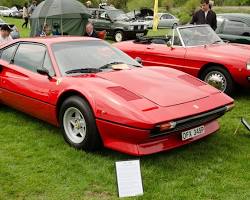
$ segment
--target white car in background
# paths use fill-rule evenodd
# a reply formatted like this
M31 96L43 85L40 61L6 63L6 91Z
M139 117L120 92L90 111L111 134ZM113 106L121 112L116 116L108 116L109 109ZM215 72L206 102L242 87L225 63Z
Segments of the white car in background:
M2 6L0 6L0 15L2 16L11 17L15 14L14 13L18 11L19 10L15 7L10 8Z
M159 28L174 28L179 25L179 19L177 18L173 15L169 13L158 13L159 19L158 29ZM153 26L153 16L149 16L145 17L146 23L147 21L148 28L152 28Z

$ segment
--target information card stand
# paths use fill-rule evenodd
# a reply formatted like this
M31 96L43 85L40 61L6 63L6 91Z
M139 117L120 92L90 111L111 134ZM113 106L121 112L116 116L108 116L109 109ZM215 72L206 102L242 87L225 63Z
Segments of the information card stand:
M132 161L122 161L116 162L116 171L118 187L118 191L119 197L131 197L136 196L143 195L143 190L141 174L140 165L140 161L138 160L134 160Z

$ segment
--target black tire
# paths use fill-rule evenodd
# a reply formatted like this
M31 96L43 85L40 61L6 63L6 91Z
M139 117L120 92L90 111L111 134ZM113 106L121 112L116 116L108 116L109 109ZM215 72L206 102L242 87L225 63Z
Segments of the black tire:
M174 23L172 27L172 29L175 29L178 25L175 23Z
M215 73L213 74L221 74L225 77L222 79L225 79L226 83L225 89L223 90L222 91L227 94L230 95L233 93L235 85L233 80L229 72L225 69L219 66L213 66L206 68L202 73L200 79L208 83L207 79L206 81L208 75Z
M102 144L100 136L98 132L98 131L93 113L88 104L84 99L78 96L74 96L67 98L63 103L60 108L59 115L60 126L62 130L64 139L68 143L73 147L77 149L82 149L86 151L92 151L96 150L100 148ZM84 119L86 123L86 134L82 142L78 143L76 143L72 140L70 138L66 132L66 126L64 123L64 116L67 110L72 109L70 108L75 108L79 110L84 118Z
M116 31L114 35L114 39L116 42L120 42L124 40L125 39L124 36L124 32L120 30L119 30L117 31ZM117 38L118 34L121 36L121 39L118 40L118 36Z

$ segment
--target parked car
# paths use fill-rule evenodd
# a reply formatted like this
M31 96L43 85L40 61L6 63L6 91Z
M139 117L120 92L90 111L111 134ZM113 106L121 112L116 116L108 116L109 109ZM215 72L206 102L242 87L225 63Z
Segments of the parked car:
M167 13L158 13L159 21L158 28L174 28L178 26L179 24L179 19L172 15L173 14ZM153 26L153 16L149 16L145 17L145 19L147 22L148 28L152 28Z
M12 29L11 35L13 39L17 39L20 38L20 34L16 26L12 24L8 24L10 28ZM6 22L3 22L5 21L0 18L0 27L5 24L7 24Z
M12 17L16 11L17 11L19 10L15 7L10 8L2 6L0 6L0 14L1 16Z
M134 39L137 37L146 35L148 31L147 30L147 26L145 22L132 20L121 10L115 9L111 10L99 9L90 9L91 14L92 16L90 20L94 25L95 29L98 31L106 30L108 36L112 36L116 42L120 42L124 40L130 39Z
M18 18L22 18L23 16L23 10L21 9L19 10L18 10L14 12L13 13L13 17Z
M159 39L157 45L153 42L146 42L142 39L114 44L114 46L120 49L132 57L140 57L144 65L168 66L185 72L197 77L206 82L214 86L227 94L232 94L233 91L236 85L244 87L250 87L250 45L230 44L224 43L209 25L193 25L191 26L185 26L174 29L172 36L169 36L167 43L159 44Z
M144 155L158 152L184 145L208 136L219 129L219 125L216 119L220 117L234 107L233 100L225 94L190 75L173 69L161 67L143 67L137 62L119 50L102 40L85 37L51 37L49 38L29 38L14 41L0 49L0 102L35 117L62 128L64 139L73 147L90 151L103 145L111 149L134 155Z
M248 44L250 44L250 14L240 14L232 13L229 13L225 14L221 14L217 15L217 23L218 27L216 31L217 34L224 40L235 43Z

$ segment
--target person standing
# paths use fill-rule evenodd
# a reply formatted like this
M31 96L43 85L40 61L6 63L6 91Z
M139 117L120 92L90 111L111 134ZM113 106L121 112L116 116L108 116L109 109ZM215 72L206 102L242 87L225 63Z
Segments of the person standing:
M25 26L26 29L28 24L29 18L28 9L28 5L29 4L25 3L23 9L23 15L24 23L22 24L22 28Z
M194 13L194 14L190 23L193 24L198 24L196 25L203 24L209 24L213 30L216 30L217 26L217 17L215 12L210 9L210 4L209 0L202 0L201 3L201 9Z
M9 42L13 40L10 34L11 32L11 28L6 24L5 24L1 26L0 31L0 44L1 46L4 42L5 43Z
M31 16L35 9L37 5L37 1L33 1L28 10L29 16Z
M91 37L93 37L98 38L98 34L97 33L94 29L94 27L92 23L90 22L89 21L86 25L86 28L84 36Z

